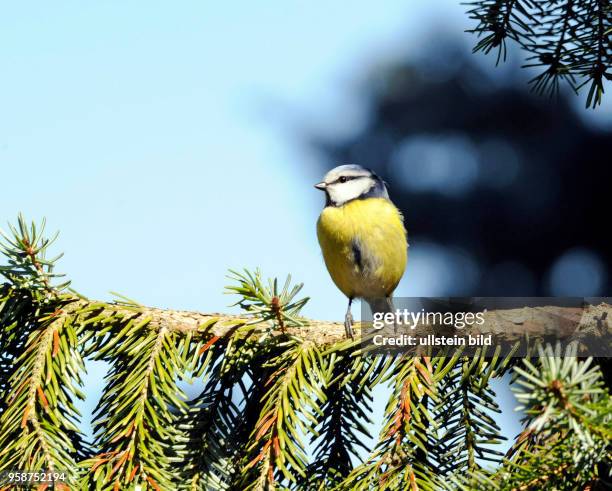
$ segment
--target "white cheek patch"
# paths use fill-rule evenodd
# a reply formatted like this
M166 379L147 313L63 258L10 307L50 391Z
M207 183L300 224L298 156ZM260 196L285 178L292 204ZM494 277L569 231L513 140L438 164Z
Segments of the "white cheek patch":
M338 206L346 202L357 198L368 191L374 184L370 179L364 178L356 178L343 183L335 183L328 186L327 190L329 194L331 201Z

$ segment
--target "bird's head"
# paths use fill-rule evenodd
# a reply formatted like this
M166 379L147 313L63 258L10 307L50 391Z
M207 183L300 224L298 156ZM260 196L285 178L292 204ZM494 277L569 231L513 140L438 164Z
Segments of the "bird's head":
M325 175L323 181L315 185L316 188L325 191L326 195L326 206L341 206L351 200L375 197L388 199L388 194L384 181L372 171L357 165L342 165L331 170Z

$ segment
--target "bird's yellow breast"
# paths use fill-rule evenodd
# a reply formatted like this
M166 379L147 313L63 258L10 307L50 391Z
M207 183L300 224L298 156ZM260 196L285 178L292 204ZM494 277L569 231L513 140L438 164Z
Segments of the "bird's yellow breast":
M348 297L372 298L389 296L397 286L405 270L407 259L407 239L402 217L399 211L389 200L382 198L355 199L339 207L327 207L322 211L317 224L317 234L327 268L335 284Z

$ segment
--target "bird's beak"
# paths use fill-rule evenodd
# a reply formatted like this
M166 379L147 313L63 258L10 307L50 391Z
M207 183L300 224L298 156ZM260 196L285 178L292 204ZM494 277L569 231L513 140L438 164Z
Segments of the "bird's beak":
M320 190L325 190L327 185L326 184L325 182L322 182L315 184L314 187Z

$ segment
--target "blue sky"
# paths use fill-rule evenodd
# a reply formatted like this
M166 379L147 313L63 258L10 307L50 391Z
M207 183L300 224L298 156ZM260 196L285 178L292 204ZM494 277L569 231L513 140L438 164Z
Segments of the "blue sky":
M304 314L318 318L341 319L346 300L334 287L322 263L314 228L323 198L311 185L321 178L321 157L306 150L296 132L303 125L326 133L346 134L363 124L367 109L359 96L357 78L366 67L418 51L428 32L443 25L461 32L467 27L463 5L449 0L298 2L265 2L117 2L0 2L0 180L0 221L14 220L19 210L33 220L46 216L51 230L62 230L56 249L67 253L58 268L68 274L77 290L92 298L107 299L112 289L151 306L225 312L232 299L223 294L227 268L260 267L269 277L291 273L296 280L305 282L304 294L313 297ZM400 292L405 295L431 295L440 292L444 263L426 265L413 250ZM89 364L87 412L100 390L101 364ZM517 430L512 417L502 421L509 435ZM464 33L466 44L474 41Z
M321 177L316 155L308 154L297 138L295 125L310 125L323 131L346 132L358 125L365 109L351 84L360 69L415 47L425 19L443 12L449 20L463 14L460 6L448 1L433 9L424 2L388 1L383 9L369 2L264 2L180 2L88 2L41 3L34 8L4 1L0 10L0 57L4 71L0 83L0 163L4 184L0 198L3 221L13 219L19 210L32 218L48 217L50 228L62 230L58 248L67 253L59 268L68 273L78 291L91 297L108 298L108 290L119 291L150 305L208 311L225 309L230 300L222 294L227 268L261 267L267 275L294 274L313 298L305 313L322 318L336 318L344 298L334 287L323 268L313 228L323 198L311 185ZM302 116L300 121L286 121L287 109Z

